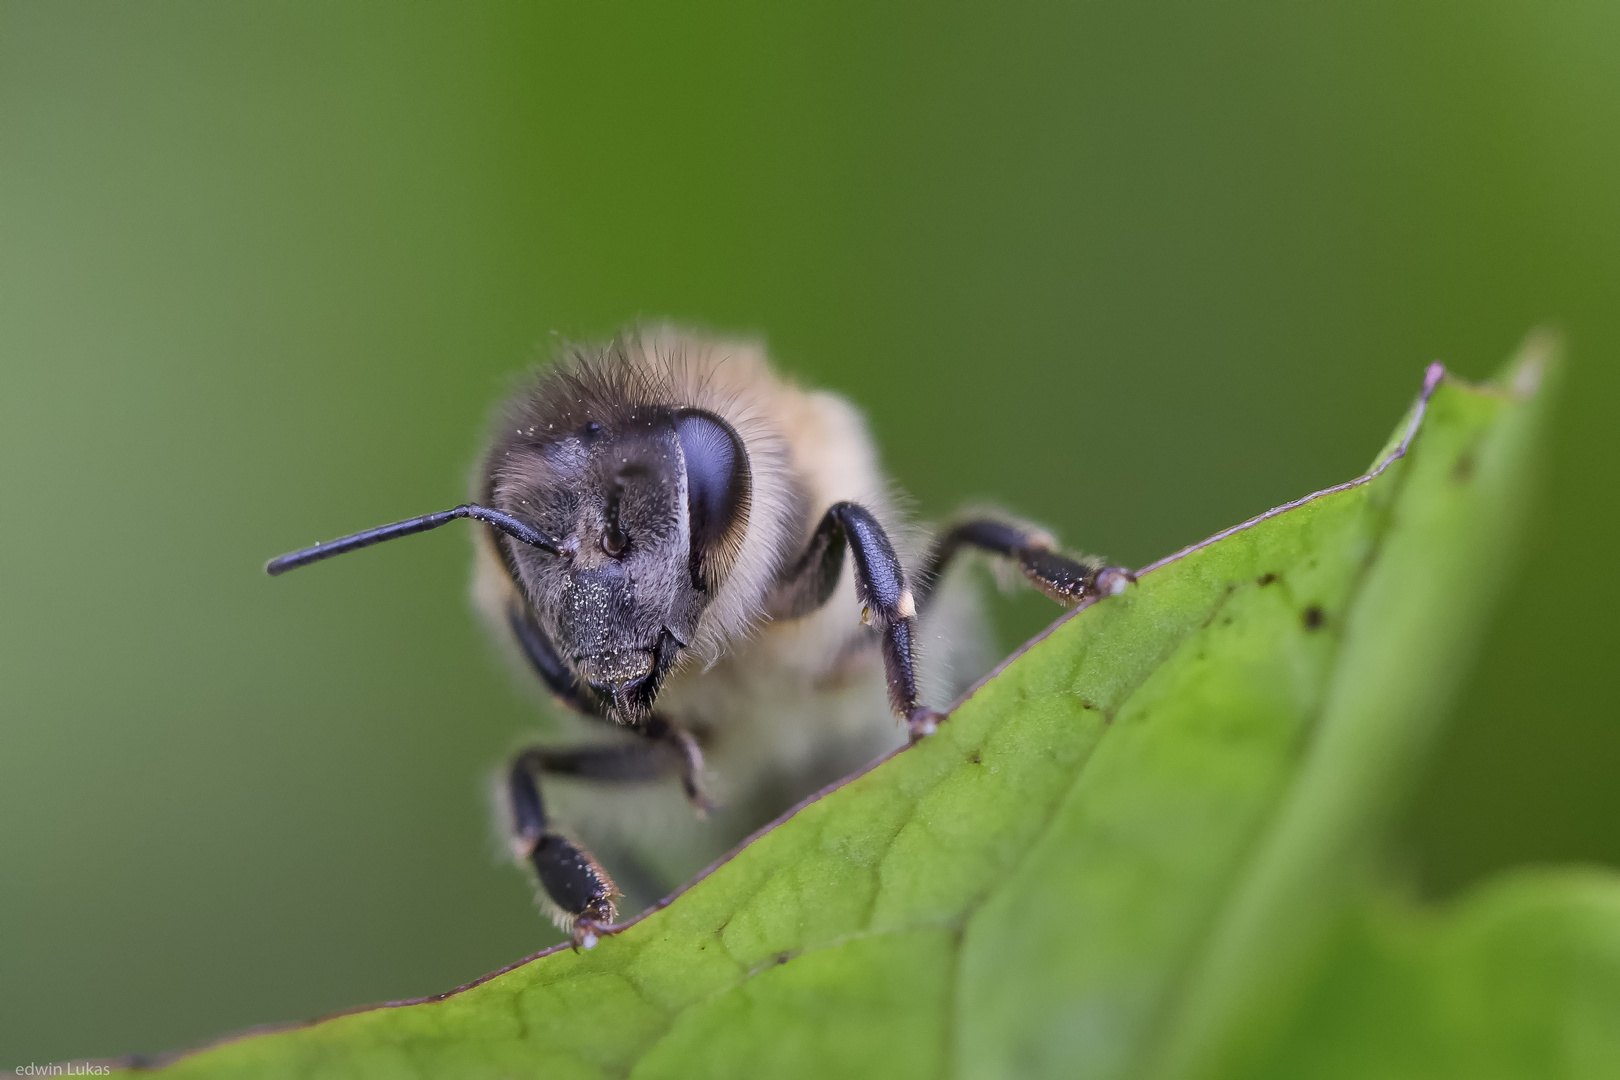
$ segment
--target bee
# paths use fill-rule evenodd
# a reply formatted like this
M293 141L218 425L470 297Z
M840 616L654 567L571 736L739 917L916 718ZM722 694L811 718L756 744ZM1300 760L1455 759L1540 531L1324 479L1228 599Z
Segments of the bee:
M776 373L759 344L713 339L667 327L626 331L605 345L568 347L502 405L474 478L472 502L291 552L267 563L270 575L463 519L477 521L474 599L496 634L592 739L527 747L514 754L497 785L513 853L537 877L539 898L578 947L591 947L616 920L620 889L588 847L609 852L645 893L679 881L799 799L884 752L931 734L943 716L924 701L949 699L985 668L982 620L970 580L946 571L963 551L987 552L1063 605L1122 592L1134 578L1128 570L1059 551L1051 535L1001 515L969 515L932 534L908 525L859 411L835 394L803 389ZM613 798L590 797L568 778L614 787ZM929 682L919 661L927 645Z

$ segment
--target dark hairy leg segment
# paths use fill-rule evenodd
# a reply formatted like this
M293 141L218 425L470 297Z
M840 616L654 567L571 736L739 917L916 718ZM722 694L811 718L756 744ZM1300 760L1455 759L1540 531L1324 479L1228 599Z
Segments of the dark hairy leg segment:
M925 603L952 559L965 548L974 548L1011 560L1034 587L1058 603L1070 606L1090 597L1117 595L1136 579L1127 568L1104 565L1100 560L1074 559L1056 552L1054 539L1043 533L985 517L959 522L941 534L934 542L919 582L919 604Z
M528 751L515 756L508 773L508 795L512 816L514 854L533 868L547 897L572 919L572 938L575 948L595 946L598 936L617 917L614 899L619 892L609 876L587 851L560 835L548 831L547 820L534 773L538 751Z

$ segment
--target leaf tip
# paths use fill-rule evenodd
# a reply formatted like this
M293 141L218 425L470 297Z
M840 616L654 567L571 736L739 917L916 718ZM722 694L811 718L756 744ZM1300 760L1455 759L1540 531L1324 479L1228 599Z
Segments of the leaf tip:
M1549 370L1556 361L1562 349L1561 335L1552 328L1542 327L1531 331L1500 381L1517 399L1524 400L1535 396L1540 389Z

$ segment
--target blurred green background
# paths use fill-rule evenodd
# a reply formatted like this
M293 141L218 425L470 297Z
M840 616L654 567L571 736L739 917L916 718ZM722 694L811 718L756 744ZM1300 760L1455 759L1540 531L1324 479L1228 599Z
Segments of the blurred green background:
M0 1065L180 1047L241 1026L446 989L555 940L488 828L483 778L541 713L489 650L467 604L468 536L453 529L271 582L258 567L288 547L458 502L491 400L549 341L661 316L766 335L784 367L865 407L893 472L927 516L985 497L1052 524L1071 542L1137 566L1274 504L1359 473L1438 357L1468 376L1489 375L1534 323L1565 329L1573 357L1544 504L1482 664L1402 828L1395 869L1435 897L1510 863L1578 859L1620 864L1620 724L1614 702L1620 326L1620 8L1610 2L1362 4L732 5L0 3ZM1027 598L1002 609L1008 647L1054 614Z

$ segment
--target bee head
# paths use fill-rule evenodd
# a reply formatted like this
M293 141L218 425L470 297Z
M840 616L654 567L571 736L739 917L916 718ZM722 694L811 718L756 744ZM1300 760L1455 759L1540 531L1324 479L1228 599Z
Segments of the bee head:
M663 679L697 635L699 621L727 580L742 548L752 504L752 475L746 446L732 425L711 411L668 404L676 395L626 360L625 342L614 343L612 355L581 356L550 371L507 405L483 466L480 502L400 521L279 556L265 565L272 575L469 517L484 523L502 563L560 658L622 720L647 715Z
M705 410L624 405L591 408L587 417L565 413L546 422L507 427L490 451L487 500L493 507L531 525L551 541L546 547L525 543L498 529L492 535L506 566L559 654L618 716L645 715L665 675L695 636L699 620L734 562L747 527L752 482L745 448L734 428Z

